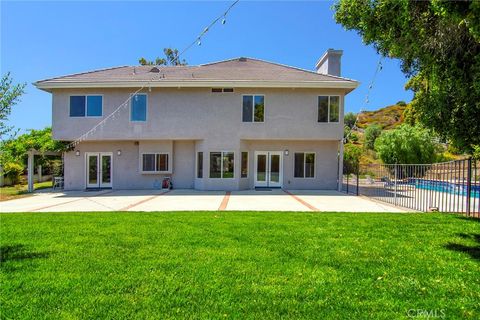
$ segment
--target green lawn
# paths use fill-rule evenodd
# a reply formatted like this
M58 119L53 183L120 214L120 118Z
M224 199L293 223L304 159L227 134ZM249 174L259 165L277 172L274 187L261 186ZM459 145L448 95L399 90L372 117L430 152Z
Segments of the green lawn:
M27 192L28 189L28 185L24 184L18 184L20 185L10 186L0 187L0 201L12 200L13 199L30 195L32 195ZM34 183L34 189L37 190L48 188L52 188L52 181L44 181L46 182Z
M152 319L194 318L209 319L407 319L411 309L446 315L446 319L480 319L480 221L447 214L392 214L217 212L143 213L52 213L0 214L0 243L2 252L0 298L1 318L44 319L121 319L125 318Z

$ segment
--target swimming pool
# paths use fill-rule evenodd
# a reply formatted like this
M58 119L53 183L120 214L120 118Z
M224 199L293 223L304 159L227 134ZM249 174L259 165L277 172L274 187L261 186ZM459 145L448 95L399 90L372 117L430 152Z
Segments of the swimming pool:
M441 181L433 180L412 178L408 180L408 184L415 185L416 188L421 189L430 190L449 193L457 195L461 195L465 196L467 193L467 188L466 184L457 183ZM471 185L471 197L480 198L480 185Z

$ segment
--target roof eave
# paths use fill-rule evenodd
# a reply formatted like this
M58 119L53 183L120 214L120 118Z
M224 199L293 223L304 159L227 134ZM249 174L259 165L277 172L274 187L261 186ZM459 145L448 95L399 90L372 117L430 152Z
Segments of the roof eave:
M276 88L330 88L349 89L353 90L359 86L359 82L355 81L279 81L262 81L240 80L207 80L185 81L161 81L156 82L140 81L111 81L97 82L61 81L36 82L32 84L38 88L50 92L51 89L74 88L111 88L148 87L155 87L174 88L183 87L187 88L202 87L213 87L218 86L243 88L241 87Z

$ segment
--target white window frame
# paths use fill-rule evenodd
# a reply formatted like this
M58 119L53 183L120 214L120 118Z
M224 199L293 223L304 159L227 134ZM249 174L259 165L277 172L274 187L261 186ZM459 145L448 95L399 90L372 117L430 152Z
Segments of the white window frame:
M266 107L267 109L266 102L266 98L265 94L242 94L242 99L241 103L242 107L242 123L265 123L266 113ZM252 106L252 121L248 122L244 122L243 119L243 97L246 96L252 96L253 99L252 100L253 105ZM263 96L264 102L264 110L263 121L255 121L255 116L254 118L255 112L255 96Z
M340 119L341 101L341 96L339 95L319 95L317 98L317 123L321 124L328 123L336 123L334 124L340 123ZM318 121L318 98L320 97L328 97L327 116L327 120L326 122L322 122ZM330 98L332 97L337 97L339 98L339 102L338 109L339 107L338 114L338 121L330 121L330 111L331 107Z
M247 151L241 151L240 154L240 178L243 179L248 179L249 175L249 152ZM244 177L242 177L242 154L245 153L247 154L247 166L246 164L247 171L247 175Z
M236 155L234 151L209 151L208 154L209 163L208 168L208 179L215 179L213 180L220 179L235 179L235 171L236 167L235 162ZM210 175L210 158L211 153L221 153L221 161L220 170L221 176L218 178L212 178ZM224 170L223 169L224 162L223 157L224 159L224 153L233 153L234 159L233 163L234 165L233 171L233 175L231 178L227 178L223 177ZM204 172L205 174L205 169Z
M104 115L104 95L102 94L98 94L93 93L89 94L71 94L68 96L68 100L69 108L68 107L69 118L102 118ZM84 96L85 98L85 107L84 105L85 111L85 115L83 116L71 116L70 113L71 104L70 106L71 97L73 96ZM88 96L101 96L102 98L101 111L101 115L99 116L88 116Z
M316 178L317 170L316 165L317 161L316 152L310 151L306 151L304 152L294 152L293 155L293 159L294 163L293 168L293 175L294 179L314 179ZM300 154L304 153L303 168L303 177L295 177L295 164L296 166L295 159L295 154ZM313 177L306 177L306 154L314 154L314 173Z
M171 153L169 152L147 152L149 151L140 153L139 165L139 169L142 175L143 174L171 174L172 172L171 167L172 160ZM158 166L157 161L157 155L167 155L168 159L168 166L167 171L156 171L158 170L152 171L144 171L143 168L143 156L146 155L155 155L155 168L159 167Z
M129 113L129 121L132 123L140 124L145 123L148 121L148 112L149 108L148 107L148 103L149 97L147 93L132 93L130 94ZM132 103L135 96L136 95L145 95L146 97L146 103L145 120L132 120L132 107L133 107Z

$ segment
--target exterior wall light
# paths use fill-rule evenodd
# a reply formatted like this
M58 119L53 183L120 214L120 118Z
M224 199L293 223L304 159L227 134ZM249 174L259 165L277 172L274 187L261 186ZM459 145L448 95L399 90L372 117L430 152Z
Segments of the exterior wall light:
M289 150L288 149L284 151L285 156L288 156L289 154Z
M117 155L120 156L121 156L122 152L121 150L117 150Z
M78 150L76 150L75 153L76 156L80 156L80 151Z

